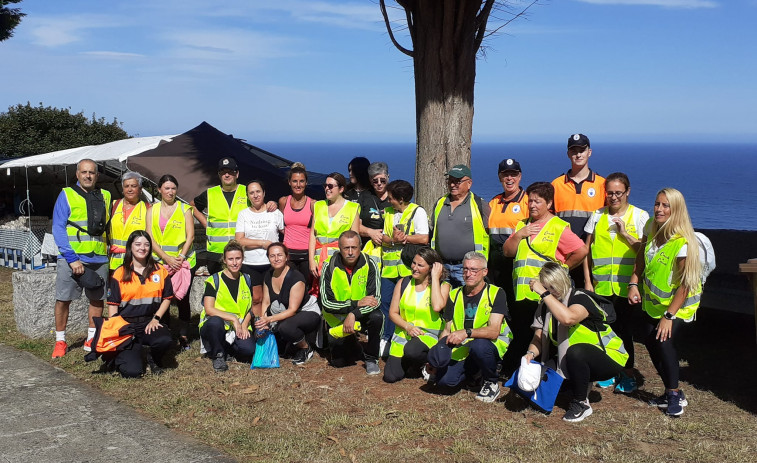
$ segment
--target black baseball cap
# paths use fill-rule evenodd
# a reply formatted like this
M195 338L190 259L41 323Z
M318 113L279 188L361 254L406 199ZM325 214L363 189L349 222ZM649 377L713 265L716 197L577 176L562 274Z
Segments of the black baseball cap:
M567 148L569 149L574 146L585 146L590 147L590 141L586 135L579 133L577 133L570 136L568 140Z
M513 171L522 172L519 162L511 158L508 158L501 161L498 168L498 173L506 171Z
M232 157L224 157L219 161L218 166L218 171L220 172L227 169L234 171L238 171L238 166L236 160Z

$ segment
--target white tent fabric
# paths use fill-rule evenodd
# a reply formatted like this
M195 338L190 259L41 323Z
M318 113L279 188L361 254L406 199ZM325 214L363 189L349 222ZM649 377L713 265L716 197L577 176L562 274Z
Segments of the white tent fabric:
M63 150L12 160L2 164L2 168L27 167L63 165L69 165L78 163L82 159L88 158L98 162L115 161L122 162L129 157L157 147L161 142L169 142L177 135L169 135L165 136L159 136L132 138L121 140L99 145L93 145Z

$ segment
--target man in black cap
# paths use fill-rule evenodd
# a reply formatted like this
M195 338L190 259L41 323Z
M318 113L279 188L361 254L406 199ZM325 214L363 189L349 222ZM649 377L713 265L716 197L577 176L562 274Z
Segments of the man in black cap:
M462 261L466 253L470 251L476 251L488 258L489 250L489 237L487 231L487 227L489 215L489 205L478 196L471 192L472 180L470 168L465 165L456 165L447 172L447 184L449 193L438 200L434 209L431 224L433 228L430 247L438 252L442 257L445 269L449 272L449 281L454 288L463 285Z
M231 157L223 157L218 164L218 174L221 184L205 191L196 197L192 203L194 216L206 229L206 263L209 274L213 274L222 270L221 259L224 247L235 235L237 215L248 206L246 187L237 184L239 172L236 160Z
M488 222L490 242L489 261L488 259L489 278L492 283L504 289L507 295L508 304L512 306L514 302L514 291L512 281L512 272L513 258L505 257L503 253L503 245L509 236L513 233L518 222L529 217L528 196L520 185L522 177L522 171L519 162L511 158L500 161L498 169L498 176L504 191L491 199L489 205L491 211Z

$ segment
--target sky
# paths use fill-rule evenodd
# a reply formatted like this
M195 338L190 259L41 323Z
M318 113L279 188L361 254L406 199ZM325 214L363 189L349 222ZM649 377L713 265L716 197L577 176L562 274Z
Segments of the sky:
M141 0L119 1L85 0L24 0L18 6L27 14L11 39L0 43L0 111L19 103L60 107L121 121L126 132L137 137L181 133L205 121L225 132L251 141L334 142L414 142L415 110L412 60L394 48L386 31L377 0ZM486 56L478 60L475 97L474 142L551 142L575 132L614 141L685 142L757 142L757 0L541 0L525 15L486 40ZM397 8L389 8L400 43L412 47ZM523 8L530 1L514 1L513 8ZM489 23L495 28L506 15Z

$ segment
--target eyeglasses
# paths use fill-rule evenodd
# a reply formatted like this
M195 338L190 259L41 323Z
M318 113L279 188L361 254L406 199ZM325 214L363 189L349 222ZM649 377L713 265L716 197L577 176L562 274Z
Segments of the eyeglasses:
M462 183L471 180L468 178L461 178L449 177L448 176L447 181L450 185L460 184Z
M326 183L322 185L324 188L330 190L336 188L338 188L338 184L332 184Z
M386 184L387 182L387 178L375 178L371 180L373 184Z
M469 273L475 275L476 275L481 272L485 268L471 268L463 267L462 272L465 273Z
M628 191L626 190L624 191L607 191L606 194L609 197L621 197Z

